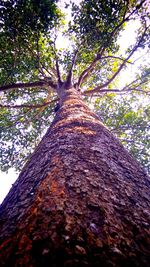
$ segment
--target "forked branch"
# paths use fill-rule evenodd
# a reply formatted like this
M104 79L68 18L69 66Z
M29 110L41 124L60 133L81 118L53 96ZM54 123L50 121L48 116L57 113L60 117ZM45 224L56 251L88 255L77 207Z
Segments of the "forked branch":
M94 59L91 63L81 74L78 80L78 86L80 86L84 81L84 80L88 78L90 74L94 69L98 62L102 57L103 54L105 50L105 45L104 47L100 47L100 48L97 54ZM130 20L132 15L139 9L140 9L145 1L146 0L142 0L131 13L127 15L128 8L129 2L128 0L126 6L122 21L117 25L115 29L111 32L109 37L110 43L112 39L114 35L115 35L117 31L125 22ZM126 63L128 60L127 58L127 60Z
M131 57L138 48L141 43L143 40L146 32L148 28L149 27L146 27L140 39L137 44L136 44L132 50L129 54L128 56L123 62L118 69L112 76L110 79L103 84L100 85L89 91L92 93L98 92L102 90L101 89L105 88L106 87L112 82L121 71ZM87 92L86 90L85 93Z
M89 67L84 70L81 74L78 80L78 87L80 87L80 86L84 81L90 74L93 70L95 67L97 63L101 58L103 53L104 53L105 48L102 48L101 50L96 56L89 66Z

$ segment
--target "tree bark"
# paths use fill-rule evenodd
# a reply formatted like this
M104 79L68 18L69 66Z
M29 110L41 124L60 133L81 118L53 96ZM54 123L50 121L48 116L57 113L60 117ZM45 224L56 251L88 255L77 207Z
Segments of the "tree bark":
M65 91L61 97L61 105L52 124L21 173L11 190L1 205L0 230L0 258L1 266L55 267L66 266L115 267L148 267L150 262L149 253L149 210L149 178L145 172L120 143L116 137L102 124L94 113L85 105L77 91L73 88Z

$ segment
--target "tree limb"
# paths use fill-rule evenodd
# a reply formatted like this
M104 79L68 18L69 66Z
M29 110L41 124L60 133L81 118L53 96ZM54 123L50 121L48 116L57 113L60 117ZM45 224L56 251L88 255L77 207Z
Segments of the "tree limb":
M103 53L104 53L105 49L105 47L99 49L98 53L92 62L89 66L89 67L84 70L81 74L78 80L78 86L80 86L93 70L95 67L97 63L101 58ZM122 21L118 24L114 30L110 33L110 39L109 37L110 41L118 29L122 26L124 22L129 21L130 17L140 8L141 8L141 7L145 1L146 0L142 0L144 1L141 1L131 13L126 17L125 17L126 15L129 2L128 0L127 3L126 8L125 10Z
M120 89L122 90L116 89L103 89L97 92L93 92L93 90L88 90L84 92L83 91L83 95L91 95L91 94L93 95L95 93L100 93L96 95L93 96L99 96L99 94L104 93L111 93L115 92L113 93L125 94L131 91L135 91L140 92L147 94L149 94L150 92L150 91L145 91L141 89L139 89L135 87L136 88L132 87L134 88L130 88L126 90Z
M56 69L58 81L58 84L61 85L62 84L60 72L59 67L58 58L56 58Z
M116 56L108 56L110 55L102 57L101 56L101 60L104 59L111 58L118 59L122 61L124 61L124 59L120 57ZM127 61L127 63L132 64L134 63Z
M56 84L53 83L53 81L46 81L42 80L44 81L38 81L26 83L18 83L12 84L1 86L0 87L0 92L6 91L14 89L25 88L31 88L44 87L49 86L53 88L54 89L56 89Z
M147 2L145 1L147 0L142 0L135 8L127 17L124 16L126 16L129 3L129 1L127 1L127 3L123 17L122 21L118 24L114 30L110 33L110 38L112 38L116 31L117 30L122 26L124 22L129 21L131 16L139 9L142 7L143 3Z
M50 65L48 70L41 61L40 58L40 54L38 40L37 41L37 51L33 51L35 50L31 47L30 48L30 44L29 44L27 40L26 42L27 46L29 51L31 52L32 56L37 58L38 62L38 69L40 73L41 73L44 78L46 78L46 76L43 70L44 69L49 75L54 77L55 78L57 77L56 70L52 67Z
M54 44L54 48L53 51L55 55L56 64L55 62L56 66L56 73L58 81L58 86L61 86L62 84L61 76L59 66L58 57L56 51L57 51L56 48L56 43L55 45L56 39L57 38L55 35L55 40L53 44Z
M95 67L97 63L102 57L103 54L105 50L105 47L101 47L99 50L98 54L96 56L89 66L82 72L78 80L78 83L77 83L79 87L80 87L80 86L83 82L89 75L93 70ZM120 26L128 19L125 19L117 26L116 27L113 31L113 32L110 33L110 39L112 38L118 28L122 27Z
M55 69L51 67L50 66L48 70L40 61L41 68L39 65L39 71L42 75L44 78L50 78L46 76L44 72L44 69L50 76L54 77L55 80L57 78L57 74Z
M122 88L122 90L126 90L136 82L140 80L142 79L140 78L143 78L147 76L147 74L143 74L145 75L142 75L142 77L139 77L134 80L130 83ZM141 85L141 84L145 83L145 81L143 82L141 81L137 86ZM135 86L134 85L134 87L135 87Z
M140 39L136 45L134 47L131 52L128 56L123 62L118 69L108 81L103 84L98 86L91 90L91 93L97 92L101 91L102 88L106 87L113 81L123 68L126 64L127 62L133 54L138 48L141 42L142 42L146 32L148 28L149 27L146 27Z
M88 68L85 69L81 74L79 78L77 83L78 85L79 88L80 86L83 82L85 79L86 78L87 78L96 65L96 63L100 60L102 55L104 52L105 48L103 48L100 53L98 53L94 59L88 67Z
M72 75L73 68L75 64L77 57L77 55L79 50L78 48L75 52L73 57L71 66L66 80L67 85L71 86L69 85L71 85Z
M49 105L50 104L54 103L58 101L58 98L51 101L47 102L46 102L42 104L35 104L37 105L28 104L14 105L4 105L0 104L0 107L3 108L11 108L16 109L25 108L34 109L44 107Z

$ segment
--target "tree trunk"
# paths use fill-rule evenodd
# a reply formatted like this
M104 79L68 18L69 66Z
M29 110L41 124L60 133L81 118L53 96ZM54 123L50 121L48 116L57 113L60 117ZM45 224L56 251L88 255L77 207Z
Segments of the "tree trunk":
M67 266L114 267L148 267L150 262L149 253L149 209L148 194L149 178L144 171L120 143L114 135L101 123L97 117L83 102L78 92L74 89L68 89L62 97L62 105L48 131L23 169L18 179L1 205L0 257L1 266L13 267L20 266L27 266L54 267Z

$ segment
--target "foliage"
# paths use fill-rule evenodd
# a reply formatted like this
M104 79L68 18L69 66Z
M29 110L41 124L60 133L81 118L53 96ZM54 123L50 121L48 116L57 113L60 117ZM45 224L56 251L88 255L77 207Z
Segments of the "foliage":
M148 98L141 95L141 93L138 95L134 93L128 95L122 95L122 97L112 94L106 95L100 99L96 99L95 104L95 110L104 124L108 126L108 128L112 130L114 134L118 136L120 140L123 144L131 153L145 168L150 173L150 162L149 158L150 152L150 145L149 141L150 137L150 106L148 102Z
M1 1L0 3L1 15L1 24L3 28L12 39L19 37L22 39L28 38L30 36L34 33L35 35L37 31L43 32L47 31L49 27L53 27L54 19L55 18L57 17L55 1L51 0L43 0L45 1L37 0L32 0L27 1L23 0L7 0L5 1Z
M64 83L79 87L82 93L88 101L92 98L96 99L96 109L101 108L99 112L102 118L109 127L116 130L119 136L135 156L139 158L139 149L143 153L140 160L148 169L147 157L148 149L148 141L145 137L147 133L147 121L144 109L141 104L138 111L131 108L134 102L149 94L148 81L149 70L145 63L135 69L135 74L132 80L121 82L120 74L125 72L130 66L134 66L135 56L142 50L147 53L149 44L148 39L149 30L148 21L148 7L145 1L134 0L130 1L110 0L105 1L85 0L78 5L74 2L70 4L72 15L71 21L65 20L64 10L60 2L53 0L8 0L0 1L0 24L1 28L0 35L0 124L1 137L0 146L1 169L5 171L12 166L18 169L22 168L23 163L39 141L46 130L54 115L54 107L59 95L57 89ZM135 21L139 23L133 43L123 51L119 46L118 40L128 24ZM119 94L134 92L133 96L125 98L119 98ZM131 135L132 139L127 137L127 133ZM60 47L60 43L64 44L68 45ZM121 129L125 129L123 134ZM138 97L141 92L141 98ZM133 146L133 138L135 141Z
M60 14L57 8L56 4L54 0L27 0L29 1L23 0L8 0L4 1L0 1L0 11L1 17L0 24L1 28L0 35L0 67L1 65L0 74L0 84L6 84L26 79L28 77L29 80L36 79L38 76L39 61L39 57L38 53L42 52L43 47L42 46L46 36L58 21Z
M125 1L83 1L80 7L73 3L72 9L73 21L74 19L73 27L71 24L70 30L75 31L75 32L79 39L83 41L84 43L86 40L89 49L97 47L97 49L99 49L99 45L109 47L110 43L110 40L115 46L115 35L114 35L112 40L112 38L110 38L110 34L112 35L113 31L121 22L127 7L126 3L128 3Z
M1 169L2 171L6 171L12 166L18 170L22 170L21 169L24 163L33 151L35 147L41 139L51 122L53 117L54 103L52 104L45 107L47 108L39 107L38 109L26 108L27 107L21 108L17 108L16 110L12 109L8 110L7 108L2 108L0 112L0 126L1 132L0 147ZM32 101L31 105L37 104L37 98L35 103ZM41 103L39 98L40 105Z

